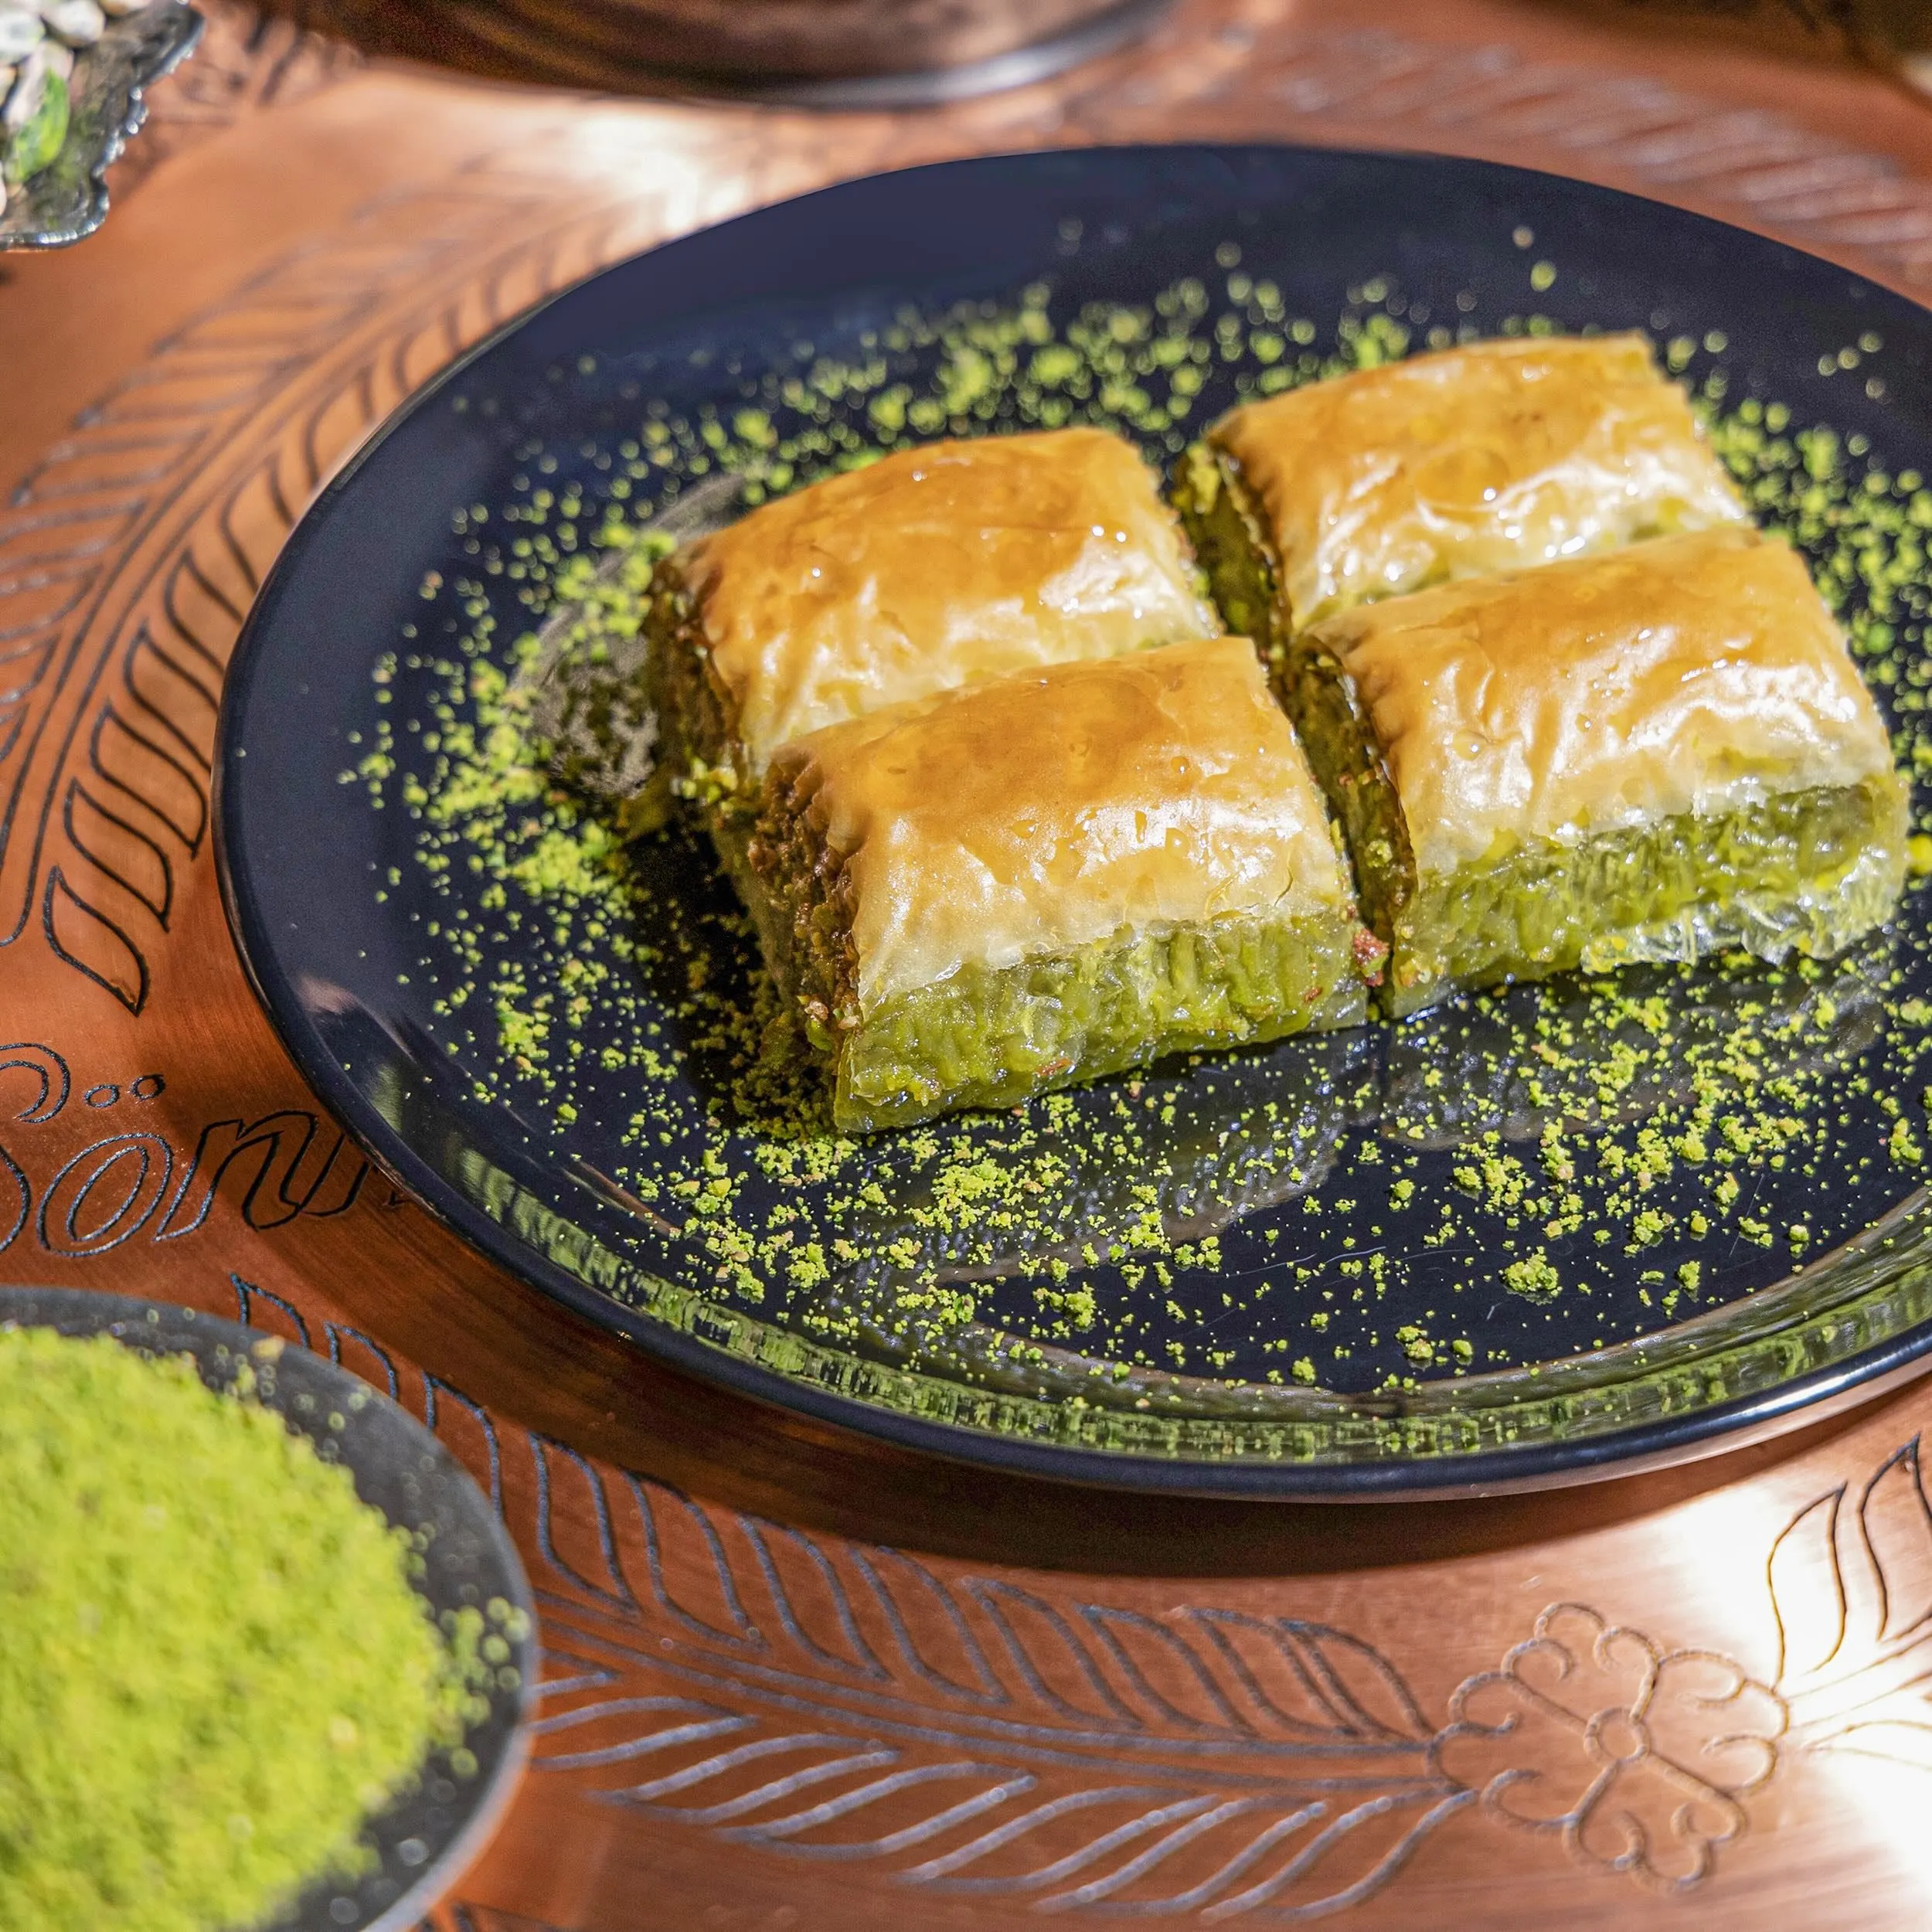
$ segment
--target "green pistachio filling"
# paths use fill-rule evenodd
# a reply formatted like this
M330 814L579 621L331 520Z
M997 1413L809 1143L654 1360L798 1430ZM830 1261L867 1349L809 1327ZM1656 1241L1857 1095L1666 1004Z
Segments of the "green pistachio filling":
M723 868L757 917L762 911L745 855L757 790L747 774L745 759L728 723L726 706L709 673L707 656L696 634L694 600L672 556L659 563L646 629L649 652L655 665L663 763L670 794L689 803L710 834ZM776 935L767 933L767 949Z
M651 657L656 662L661 707L660 729L665 758L678 774L680 793L692 759L699 759L709 767L729 765L733 749L720 702L706 675L704 655L695 631L695 603L675 553L658 564L645 625Z
M1128 1069L1176 1052L1216 1050L1304 1030L1357 1024L1367 1017L1366 993L1352 968L1351 922L1339 913L1331 919L1231 917L1157 933L1127 930L1075 951L997 968L969 962L946 980L885 1002L828 1039L835 1080L834 1120L842 1129L864 1131L910 1124L954 1108L1010 1107L1037 1094Z
M1404 816L1352 684L1328 652L1298 648L1277 672L1277 684L1347 837L1364 917L1392 951L1380 1004L1391 1018L1413 1012L1459 989L1583 968L1694 959L1733 947L1775 961L1791 951L1830 957L1889 915L1903 876L1907 800L1903 783L1888 776L1857 787L1804 789L1776 794L1723 815L1683 814L1604 833L1532 840L1446 872L1419 872Z
M1779 794L1719 815L1684 814L1591 836L1529 841L1494 859L1421 877L1394 920L1386 1001L1393 1015L1411 1012L1457 988L1584 968L1593 971L1637 962L1687 961L1733 946L1773 961L1793 951L1817 958L1832 957L1889 915L1902 885L1906 825L1903 788L1887 780Z
M1285 654L1274 667L1275 691L1293 721L1351 855L1362 917L1386 945L1399 929L1405 906L1416 889L1416 869L1406 819L1380 756L1372 726L1360 707L1355 687L1330 653L1304 647Z
M1174 468L1170 492L1215 601L1231 633L1250 637L1270 665L1280 663L1285 648L1288 628L1280 610L1271 543L1243 486L1211 446L1197 441L1184 451Z
M850 875L810 820L811 780L768 791L755 834L745 845L713 832L756 919L774 976L832 1079L835 1125L860 1133L906 1125L959 1108L1002 1107L1180 1052L1214 1050L1365 1021L1369 1008L1355 950L1359 933L1346 910L1288 917L1233 916L1158 930L1125 930L1082 947L998 968L969 961L946 978L866 1007L859 998Z

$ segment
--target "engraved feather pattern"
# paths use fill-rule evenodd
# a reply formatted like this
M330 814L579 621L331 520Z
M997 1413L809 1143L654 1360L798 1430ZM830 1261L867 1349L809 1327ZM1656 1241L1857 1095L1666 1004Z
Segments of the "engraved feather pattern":
M0 947L38 931L53 953L134 1014L148 1004L157 944L173 917L185 872L206 845L213 736L222 673L250 605L289 529L321 485L376 423L461 349L521 308L619 250L631 230L598 211L532 241L502 238L502 204L458 189L372 213L356 241L322 259L298 253L233 302L185 328L141 371L94 406L19 486L0 521ZM399 314L389 292L400 286L431 291Z
M1862 1482L1840 1485L1809 1503L1780 1535L1767 1559L1767 1580L1777 1634L1780 1689L1791 1702L1793 1747L1815 1754L1932 1772L1932 1506L1925 1487L1920 1437L1914 1436Z
M318 1335L289 1304L238 1281L243 1315L329 1352L420 1410L498 1497L534 1563L545 1628L546 1679L536 1730L536 1769L585 1784L597 1802L641 1810L742 1845L816 1863L862 1863L926 1894L1020 1900L1038 1909L1220 1919L1260 1911L1291 1919L1338 1909L1385 1884L1427 1835L1475 1798L1427 1764L1433 1726L1396 1668L1361 1638L1316 1623L1185 1604L1158 1618L1101 1602L1070 1603L1007 1578L950 1576L906 1553L808 1533L701 1502L664 1484L610 1470L543 1436L500 1434L484 1410L446 1386L403 1370L368 1337L330 1324Z

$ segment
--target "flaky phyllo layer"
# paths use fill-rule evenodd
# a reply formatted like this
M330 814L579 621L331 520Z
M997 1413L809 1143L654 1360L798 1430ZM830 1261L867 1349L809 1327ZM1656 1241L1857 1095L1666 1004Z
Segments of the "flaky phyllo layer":
M738 784L754 787L781 744L886 706L1052 663L1104 658L1217 631L1219 622L1198 589L1183 535L1151 472L1132 445L1108 432L1083 429L934 444L895 453L757 508L730 526L683 546L663 576L665 596L657 618L672 728L704 765L700 785L726 768Z
M998 1104L1185 1049L1226 1046L1366 1017L1361 961L1375 953L1359 927L1313 777L1245 640L1215 638L1097 664L1066 665L888 708L784 747L771 763L748 856L754 909L774 965L830 1067L838 1124L857 1130L906 1122L961 1106Z
M1315 383L1236 410L1214 426L1176 471L1176 497L1230 624L1277 648L1297 631L1369 600L1595 553L1650 536L1744 523L1747 515L1678 387L1660 376L1641 336L1617 336L1486 341Z
M1784 543L1729 529L1640 544L1615 553L1369 604L1313 628L1290 645L1277 682L1348 833L1366 914L1390 949L1385 1005L1404 1013L1461 986L1637 960L1687 959L1735 945L1767 957L1835 953L1888 915L1903 886L1907 801L1883 721L1801 559Z

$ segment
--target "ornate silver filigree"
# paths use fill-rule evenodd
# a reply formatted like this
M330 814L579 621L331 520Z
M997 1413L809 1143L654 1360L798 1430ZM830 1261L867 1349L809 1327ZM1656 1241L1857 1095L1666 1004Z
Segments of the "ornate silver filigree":
M202 15L181 0L155 0L141 12L112 21L98 41L80 54L73 74L72 120L66 143L54 162L18 189L0 213L0 250L66 247L98 230L106 217L110 199L106 173L146 118L143 91L173 69L192 49L202 29Z

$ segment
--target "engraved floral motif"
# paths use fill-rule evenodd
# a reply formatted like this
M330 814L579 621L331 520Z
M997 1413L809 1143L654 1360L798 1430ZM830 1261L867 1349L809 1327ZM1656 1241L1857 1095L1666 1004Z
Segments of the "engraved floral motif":
M1499 1669L1467 1679L1451 1699L1451 1721L1433 1743L1430 1762L1454 1784L1478 1791L1484 1813L1509 1825L1555 1835L1579 1860L1671 1892L1689 1888L1709 1873L1718 1848L1739 1836L1747 1822L1743 1800L1773 1777L1788 1719L1784 1699L1719 1652L1665 1649L1639 1630L1612 1624L1583 1605L1563 1603L1542 1613L1532 1636L1510 1651Z

